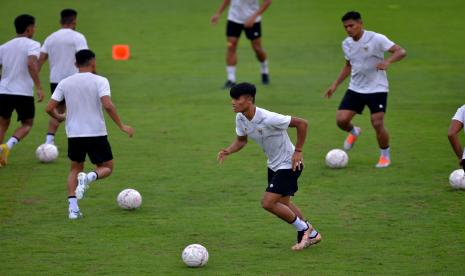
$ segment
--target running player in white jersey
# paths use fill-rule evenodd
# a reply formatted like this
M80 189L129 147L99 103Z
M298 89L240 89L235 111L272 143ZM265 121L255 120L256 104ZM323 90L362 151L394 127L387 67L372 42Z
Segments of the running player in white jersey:
M269 73L267 57L261 43L261 16L270 5L272 0L264 0L260 6L257 0L223 0L223 1L216 13L211 17L211 24L216 25L222 13L226 8L231 3L228 14L228 19L226 31L227 41L227 52L226 56L227 70L227 80L223 88L228 89L236 84L236 73L237 55L236 53L237 47L242 30L244 30L247 38L251 41L251 45L257 58L261 64L261 76L263 85L269 84Z
M237 113L236 118L236 130L237 136L234 142L228 147L221 150L216 157L221 164L226 157L242 149L247 143L249 137L259 144L268 158L268 184L262 199L262 207L266 210L292 225L297 229L297 242L291 249L296 250L301 250L321 240L321 236L305 218L302 212L290 199L299 190L297 181L304 167L302 151L307 132L307 121L303 119L279 114L255 106L256 87L248 83L241 83L231 88L230 93L232 100L233 111ZM288 127L297 128L297 138L295 147L290 140L287 131Z
M94 52L86 49L76 53L76 63L80 72L63 80L59 83L46 108L46 112L59 121L66 120L66 131L68 138L68 156L71 161L71 167L67 182L69 207L69 219L76 219L82 217L77 200L82 199L90 183L98 179L102 179L110 175L113 169L113 157L107 134L102 106L118 127L132 137L134 129L122 123L110 96L110 87L107 79L95 74L96 65ZM96 165L95 170L87 174L83 172L86 155L88 155L92 163ZM66 116L57 112L56 108L62 100L66 100L67 105Z
M60 81L78 72L78 71L75 65L75 55L79 50L88 49L88 46L85 37L80 33L75 30L77 22L77 11L70 9L65 9L61 11L61 28L47 37L42 47L39 59L39 70L46 61L49 60L50 68L50 88L52 94ZM54 140L56 132L59 126L59 122L55 119L52 116L49 121L48 130L46 137L45 143L54 144ZM64 100L57 107L58 112L64 113L66 108Z
M41 102L44 97L39 77L39 73L37 61L39 56L40 47L40 43L32 40L35 30L35 19L33 16L24 14L17 17L14 22L16 30L17 36L6 43L0 46L0 63L2 70L0 85L0 167L6 166L9 153L12 148L16 144L29 133L33 125L33 120L35 115L34 96L33 86L36 85L38 101ZM18 116L17 120L21 122L21 126L15 130L11 138L3 145L3 140L10 123L13 110L15 109Z
M465 171L465 153L461 145L460 141L458 137L458 133L463 129L465 121L465 104L459 108L457 110L451 121L450 126L448 132L448 138L459 163Z
M349 37L343 41L342 46L346 61L344 66L337 78L325 93L326 98L330 98L336 90L339 84L343 82L350 74L351 76L349 87L339 107L336 117L337 124L339 128L350 133L344 143L344 149L350 151L361 132L360 128L352 124L353 117L357 114L361 114L366 104L371 111L371 123L376 132L377 141L381 152L379 160L375 167L380 168L388 167L391 163L388 132L384 125L384 117L386 110L388 90L388 84L386 71L390 64L400 60L406 56L406 51L398 45L391 41L384 35L369 31L364 30L361 16L358 12L352 11L345 14L342 18L343 25ZM391 54L388 58L384 58L384 52L390 52Z

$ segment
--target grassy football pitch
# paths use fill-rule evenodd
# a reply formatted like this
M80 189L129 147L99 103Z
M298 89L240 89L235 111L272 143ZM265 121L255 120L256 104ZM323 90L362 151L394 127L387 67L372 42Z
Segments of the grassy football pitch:
M106 118L115 160L115 170L112 176L94 184L80 203L84 218L78 222L67 219L66 180L69 164L63 125L57 136L60 158L52 164L41 164L34 157L35 148L44 141L48 119L42 103L37 104L35 125L29 136L12 150L8 166L0 171L0 275L73 275L207 274L214 275L241 274L297 275L370 274L462 274L465 270L465 192L451 190L448 184L448 174L458 166L447 139L447 131L452 115L464 102L464 2L459 0L329 1L274 1L263 20L263 45L269 56L271 86L259 85L259 67L247 40L242 36L239 49L238 80L258 83L257 105L267 109L308 119L310 126L304 153L306 168L301 178L295 201L324 237L320 244L298 253L289 250L295 239L295 229L261 209L260 200L266 185L266 157L252 140L243 151L229 157L222 167L216 163L216 153L234 139L234 118L228 92L220 89L225 79L225 13L216 28L208 22L221 1L186 0L174 1L28 1L18 0L1 3L0 42L4 43L14 36L13 19L21 13L30 13L37 18L35 39L43 43L46 36L57 29L61 9L71 7L78 10L78 30L86 35L90 48L96 52L98 73L110 79L113 99L124 121L136 128L135 138L129 139ZM350 154L349 167L332 171L323 164L326 151L341 147L346 134L336 128L335 112L348 83L342 84L331 101L321 97L345 63L340 44L346 36L339 18L348 10L360 10L367 29L383 33L407 50L408 58L389 67L390 92L386 123L391 135L392 166L381 171L374 168L379 154L367 111L354 121L363 128L363 134ZM185 267L180 257L183 248L190 243L200 243L209 250L210 260L206 267L195 269ZM129 187L136 189L144 196L141 209L130 213L119 209L115 199L120 190ZM111 59L112 44L130 44L132 56L128 62L116 62ZM44 66L41 78L48 97L48 66ZM18 124L12 123L7 138Z

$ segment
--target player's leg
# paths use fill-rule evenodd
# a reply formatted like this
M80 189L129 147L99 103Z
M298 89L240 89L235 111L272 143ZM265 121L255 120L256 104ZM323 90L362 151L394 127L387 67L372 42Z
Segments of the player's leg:
M364 108L365 104L360 94L350 90L347 90L345 95L341 102L336 115L336 121L339 128L349 133L347 137L344 142L343 147L346 151L350 150L354 145L358 137L361 133L360 127L355 126L352 124L352 120L356 114L361 114Z
M262 82L264 85L269 84L269 72L266 52L264 50L262 46L261 39L262 32L261 29L261 23L257 21L252 28L245 29L246 36L251 42L252 49L254 50L257 60L260 62L261 68L260 67Z
M69 219L77 219L81 217L82 217L82 213L81 213L78 205L78 201L75 192L76 188L78 184L77 181L77 177L78 173L82 171L84 168L84 162L81 162L71 161L70 171L68 177L67 182L68 194L68 198L69 206L68 211Z
M237 53L237 47L239 40L243 27L243 25L228 20L226 30L227 42L226 65L227 76L227 80L223 88L228 89L235 85L236 81L236 75Z
M377 141L380 149L380 157L378 162L376 165L377 168L384 168L389 166L391 162L390 153L389 134L385 126L384 122L385 114L387 106L387 98L388 92L384 93L375 93L366 95L367 99L367 104L370 109L371 115L371 121L372 125L376 132Z
M378 112L371 115L371 121L372 125L376 132L377 141L380 149L380 157L378 162L376 166L377 168L381 168L388 167L391 162L390 155L389 138L389 134L384 124L384 118L385 112Z
M57 131L60 124L60 122L54 118L50 117L48 126L48 130L45 141L46 144L54 144L55 135ZM59 113L64 113L66 112L66 108L65 103L63 100L62 102L60 102L56 109ZM50 86L52 95L57 86L57 83L50 83Z
M86 150L92 163L96 165L95 170L88 173L82 172L78 173L77 177L78 181L78 185L76 189L76 194L78 199L83 198L84 194L89 187L91 183L99 179L103 179L111 174L113 170L113 157L110 144L106 136L101 136L99 137L87 137L84 140Z

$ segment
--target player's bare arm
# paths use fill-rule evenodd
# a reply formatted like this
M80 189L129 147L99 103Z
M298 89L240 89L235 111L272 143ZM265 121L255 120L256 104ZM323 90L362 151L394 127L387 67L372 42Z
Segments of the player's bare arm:
M389 65L402 59L406 56L406 50L401 47L398 45L393 45L388 51L392 54L382 62L378 64L377 64L376 68L379 70L388 70L386 69L390 66Z
M217 156L217 159L221 165L223 163L225 158L229 155L236 152L241 150L247 143L248 141L247 136L237 136L236 138L230 146L226 148L220 150Z
M66 118L65 114L62 114L57 111L56 108L58 105L60 103L52 99L50 99L45 109L45 110L50 116L54 118L60 122L64 121Z
M101 102L103 107L111 118L115 123L123 132L127 133L129 137L132 137L134 132L133 128L131 126L123 124L118 114L115 106L112 102L110 96L105 96L101 97Z
M43 65L48 59L48 54L43 52L41 52L39 57L38 64L38 71L40 72Z
M346 60L346 62L344 66L340 72L337 78L333 83L326 91L324 95L324 97L328 98L329 99L333 95L337 88L351 73L351 66L350 61Z
M211 18L211 23L212 25L216 25L221 15L226 8L230 3L230 0L224 0L220 6L217 11Z
M262 15L268 8L271 4L272 1L270 0L264 0L262 4L259 8L256 13L255 13L244 23L244 27L246 28L250 28L254 25L256 18Z
M462 158L463 150L460 141L458 137L459 132L462 130L464 125L460 121L456 120L452 120L448 131L448 138L453 150L457 157L460 163L462 162Z
M303 154L302 152L304 144L306 139L308 124L308 122L304 119L296 117L292 117L289 126L290 127L296 128L297 132L297 140L295 145L295 149L294 153L292 157L292 168L294 172L296 169L300 170L302 169L303 161Z
M42 102L44 95L39 77L38 61L36 56L30 55L32 56L28 56L28 70L31 77L32 78L37 90L38 102Z

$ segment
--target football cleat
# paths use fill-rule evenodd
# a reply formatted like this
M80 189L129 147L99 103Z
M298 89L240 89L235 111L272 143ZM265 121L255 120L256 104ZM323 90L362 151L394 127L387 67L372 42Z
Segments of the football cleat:
M7 161L9 154L10 151L6 144L1 144L0 147L0 167L3 167L7 165Z
M84 197L84 194L86 190L87 190L89 185L88 184L87 177L86 173L82 172L80 172L77 177L78 184L75 191L76 198L80 200L81 199Z
M361 129L359 127L355 127L354 125L354 128L358 134L356 135L349 133L349 134L344 142L343 148L347 151L351 149L354 145L358 137L361 133Z
M390 159L382 155L381 155L377 164L376 163L376 168L384 168L388 167L391 163Z

